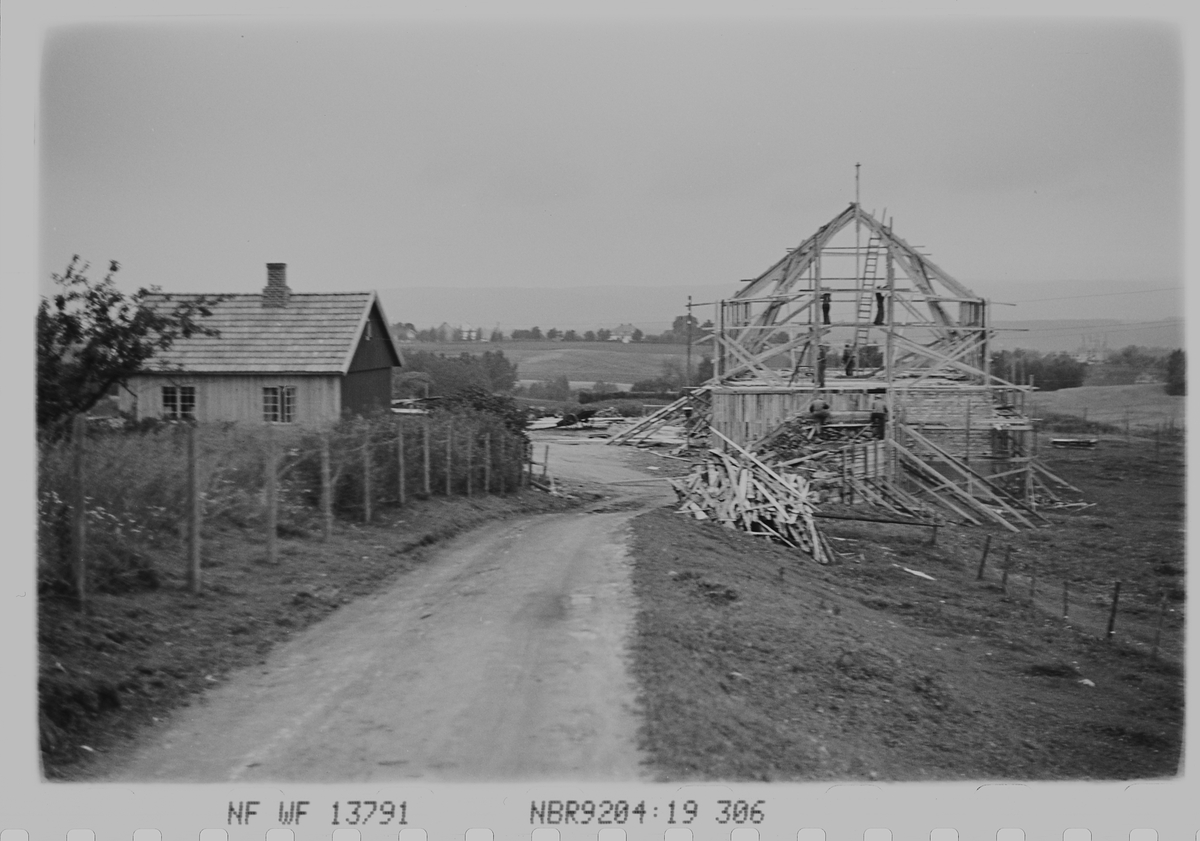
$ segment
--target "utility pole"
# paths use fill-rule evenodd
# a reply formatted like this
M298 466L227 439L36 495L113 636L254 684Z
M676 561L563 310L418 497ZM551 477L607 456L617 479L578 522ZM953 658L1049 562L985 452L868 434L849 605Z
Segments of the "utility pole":
M856 260L855 265L856 286L861 279L860 256L860 233L861 229L860 212L860 163L855 163L855 231L856 239L855 256Z
M689 294L687 308L687 332L686 365L686 370L685 385L690 388L692 385L692 364L691 359L692 337L692 296Z

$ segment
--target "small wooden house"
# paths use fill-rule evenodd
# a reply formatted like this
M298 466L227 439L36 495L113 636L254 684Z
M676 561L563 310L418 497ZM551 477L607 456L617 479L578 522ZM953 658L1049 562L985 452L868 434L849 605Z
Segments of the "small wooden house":
M206 422L282 423L310 427L332 424L342 417L390 408L392 369L403 365L376 292L293 294L286 284L286 264L271 263L267 264L268 282L261 294L230 295L211 307L213 313L201 323L220 332L219 336L196 335L178 339L121 389L119 407L135 417ZM188 298L183 295L160 295L163 305Z

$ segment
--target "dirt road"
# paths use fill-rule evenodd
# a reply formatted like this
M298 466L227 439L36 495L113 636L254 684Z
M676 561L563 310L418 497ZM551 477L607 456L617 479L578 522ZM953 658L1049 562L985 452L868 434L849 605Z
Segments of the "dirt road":
M549 440L551 473L561 480L589 483L607 498L578 512L530 517L490 524L450 542L423 567L343 609L274 652L263 666L239 673L175 717L119 767L104 775L109 780L203 781L296 780L323 782L377 780L635 779L640 776L634 687L626 668L626 641L635 614L626 549L628 519L642 509L671 499L666 485L641 483L649 475L624 465L628 450L585 440L571 442L548 435L535 443L539 460Z

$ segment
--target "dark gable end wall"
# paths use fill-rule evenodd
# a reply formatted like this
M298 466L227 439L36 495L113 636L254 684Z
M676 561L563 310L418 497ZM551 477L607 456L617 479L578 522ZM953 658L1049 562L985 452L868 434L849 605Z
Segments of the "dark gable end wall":
M352 359L348 374L342 378L342 411L344 415L358 415L389 408L391 399L392 368L399 365L399 361L386 338L387 329L377 307L373 307L370 316L372 339L361 340Z

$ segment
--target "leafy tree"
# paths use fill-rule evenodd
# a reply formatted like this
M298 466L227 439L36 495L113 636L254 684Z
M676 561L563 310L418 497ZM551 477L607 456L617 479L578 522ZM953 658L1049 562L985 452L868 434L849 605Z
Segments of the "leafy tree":
M502 342L504 339L504 333L497 328L492 331L490 335L490 342Z
M641 329L635 328L631 335L631 340L634 342L641 342L645 335Z
M528 397L538 399L565 401L571 399L571 390L569 381L565 374L550 380L546 380L539 382L531 383L528 388Z
M611 338L612 334L611 330L606 328L602 328L596 331L596 336L597 340L602 341L607 341Z
M219 332L200 324L223 297L188 296L178 302L160 292L159 287L141 288L128 297L116 288L113 278L120 267L116 261L110 261L108 274L98 282L87 277L90 265L75 255L62 275L51 275L58 289L51 298L41 298L37 314L37 421L39 429L52 436L60 434L66 421L75 414L88 411L113 388L144 368L156 354L169 349L177 339L197 335L214 336Z
M991 361L991 374L1007 380L1013 376L1017 383L1025 383L1031 375L1035 386L1044 391L1051 391L1082 386L1088 368L1066 353L1043 355L1036 351L1017 348L1013 351L1003 351L993 355Z
M509 395L491 393L475 386L468 386L446 399L447 407L463 406L495 416L511 432L521 434L525 429L527 418L525 410Z
M593 342L597 340L597 333L592 330L587 330L583 336L583 340L589 342Z
M504 356L503 351L484 351L480 359L488 378L491 391L509 391L515 386L517 379L517 363L509 360Z
M697 367L696 380L697 383L704 383L713 378L715 372L712 356L704 355Z
M690 320L691 330L691 337L694 339L699 336L699 322L694 316L680 315L673 320L671 331L677 342L686 342L688 339L689 331L688 326Z
M562 336L562 332L557 328L550 328L545 335L547 340L557 340Z
M516 383L517 366L506 358L502 351L487 351L479 355L464 352L455 357L426 351L410 351L405 354L405 369L396 371L393 381L397 392L423 397L427 383L430 395L450 397L472 389L488 393L510 390Z
M577 333L574 329L569 329L562 335L563 341L573 342L579 341L579 337Z
M1171 352L1167 358L1166 365L1166 381L1165 390L1168 395L1186 395L1186 360L1185 353L1181 348Z

